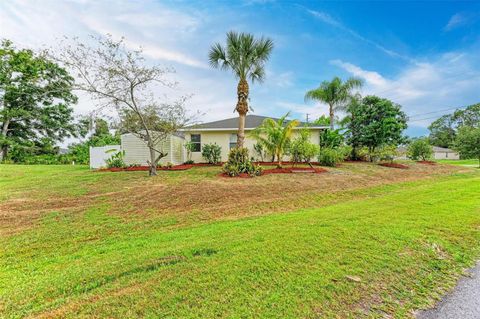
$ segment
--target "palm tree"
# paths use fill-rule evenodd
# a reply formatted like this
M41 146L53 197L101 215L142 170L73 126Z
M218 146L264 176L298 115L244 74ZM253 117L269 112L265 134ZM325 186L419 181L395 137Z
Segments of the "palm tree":
M249 85L247 80L262 82L265 77L265 71L264 66L270 56L273 46L273 40L266 38L255 39L252 34L231 31L227 33L227 39L226 46L223 46L219 43L214 44L211 48L209 54L209 59L210 65L214 68L219 68L224 70L231 69L235 76L239 81L237 88L237 93L238 101L235 109L239 115L239 122L237 146L243 148L245 135L244 131L246 115L248 111Z
M342 110L346 108L346 102L348 102L354 88L358 88L362 86L363 82L361 79L353 77L344 82L339 77L335 77L330 81L323 81L318 88L308 91L305 95L305 101L314 100L329 104L330 129L334 130L334 115L335 111Z
M249 134L254 138L263 146L275 157L276 157L278 162L277 167L282 168L282 157L289 142L294 129L301 123L297 120L287 121L286 119L290 113L288 113L276 121L270 118L265 119L262 124Z

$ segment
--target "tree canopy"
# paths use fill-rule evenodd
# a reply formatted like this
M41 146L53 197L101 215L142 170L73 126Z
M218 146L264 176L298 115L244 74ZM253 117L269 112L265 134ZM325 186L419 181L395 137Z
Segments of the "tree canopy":
M459 129L453 148L457 150L462 158L471 158L479 160L479 168L480 166L480 127L463 126Z
M432 145L443 147L452 147L455 142L456 136L460 127L464 126L473 127L480 127L480 103L466 107L463 109L458 109L451 114L445 115L434 121L428 128L430 130L429 139Z
M347 141L354 149L360 147L367 147L370 154L374 153L377 148L392 145L398 145L404 142L405 138L402 133L407 127L407 118L405 113L401 111L401 106L387 99L374 96L366 96L350 110L350 120L347 126Z
M0 161L8 154L9 149L16 148L15 152L34 153L48 148L67 137L76 136L77 128L74 122L72 104L76 104L77 98L72 92L74 80L65 69L61 67L44 54L37 54L30 50L15 48L11 41L3 40L0 45Z
M329 115L330 119L329 123L332 130L334 129L334 123L335 111L346 110L347 103L352 96L352 92L354 88L358 88L363 85L363 81L358 78L352 77L343 82L339 77L335 77L330 81L323 81L318 88L307 91L305 95L305 100L307 101L312 100L321 102L327 104L329 107Z

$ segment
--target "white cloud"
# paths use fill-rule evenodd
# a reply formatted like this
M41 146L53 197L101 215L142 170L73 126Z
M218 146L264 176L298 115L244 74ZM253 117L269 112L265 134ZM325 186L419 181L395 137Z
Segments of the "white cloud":
M476 15L472 13L455 13L450 19L447 24L444 28L445 31L450 31L459 27L464 26L468 24L473 21Z
M359 34L359 33L348 27L338 20L326 13L321 11L306 9L308 13L325 23L342 30L355 38L364 42L374 47L388 55L392 57L398 58L407 61L411 63L416 63L415 60L405 55L399 53L393 50L387 48L382 45L363 36Z
M478 103L478 84L480 80L480 59L473 54L464 53L448 53L440 56L431 62L419 63L408 67L396 76L391 78L383 76L377 72L363 69L353 64L339 60L330 61L332 64L338 66L353 75L364 79L366 84L363 90L363 94L373 94L386 97L402 105L406 114L421 114L451 107L459 107L471 104ZM412 117L412 123L425 127L430 123L431 119L418 122L418 119L443 115L435 113L425 117L419 116Z

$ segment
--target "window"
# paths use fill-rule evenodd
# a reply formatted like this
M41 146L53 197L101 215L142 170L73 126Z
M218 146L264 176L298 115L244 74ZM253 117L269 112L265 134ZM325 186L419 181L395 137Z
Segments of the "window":
M191 134L191 142L193 145L193 152L201 152L201 135L199 134Z
M229 148L231 149L237 147L237 134L231 134L230 137L229 144Z

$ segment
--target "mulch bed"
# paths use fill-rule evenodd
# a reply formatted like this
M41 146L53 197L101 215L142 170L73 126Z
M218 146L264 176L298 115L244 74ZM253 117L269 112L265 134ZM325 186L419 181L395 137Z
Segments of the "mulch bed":
M386 167L402 169L408 169L410 168L406 165L397 163L382 163L378 164L378 165Z
M433 161L418 161L416 162L420 164L431 165L437 165L437 163Z
M307 173L314 174L318 174L327 172L327 170L322 168L299 167L285 167L281 168L264 169L261 175L278 174L294 174L299 173L303 174ZM253 177L248 174L244 173L243 173L238 176L235 177L240 178L248 178ZM232 177L224 173L220 173L219 176L228 178Z
M215 166L219 166L223 165L221 163L217 164L199 163L196 163L192 164L181 164L170 167L157 167L157 170L168 171L181 171L190 169L193 167L202 167ZM100 169L97 171L108 171L112 172L127 171L149 171L149 166L131 166L133 167L119 168L106 168Z

